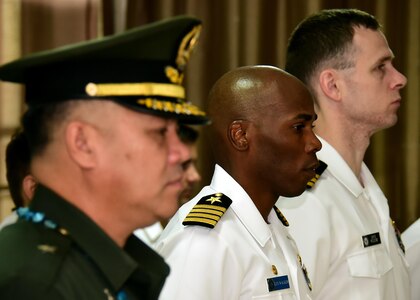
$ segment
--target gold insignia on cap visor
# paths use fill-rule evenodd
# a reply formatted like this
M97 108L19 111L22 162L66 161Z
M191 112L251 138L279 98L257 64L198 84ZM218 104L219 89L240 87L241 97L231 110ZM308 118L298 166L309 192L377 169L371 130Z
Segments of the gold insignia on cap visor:
M85 89L87 94L91 96L154 96L171 97L181 99L185 99L185 90L182 86L174 84L156 83L118 83L102 84L88 83Z

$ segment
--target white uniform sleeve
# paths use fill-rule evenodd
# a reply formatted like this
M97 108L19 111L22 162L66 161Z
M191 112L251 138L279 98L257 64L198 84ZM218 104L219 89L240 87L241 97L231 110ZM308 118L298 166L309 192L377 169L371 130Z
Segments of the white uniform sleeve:
M416 300L420 299L420 245L420 219L419 219L414 223L407 229L403 232L402 237L404 243L406 247L406 259L409 265L409 269L411 284L411 299Z
M223 240L209 229L199 226L190 226L166 239L161 240L157 247L158 252L163 256L169 265L171 270L160 296L160 300L174 300L178 299L189 300L239 299L241 290L240 281L236 275L241 273L241 267L237 262L234 255Z

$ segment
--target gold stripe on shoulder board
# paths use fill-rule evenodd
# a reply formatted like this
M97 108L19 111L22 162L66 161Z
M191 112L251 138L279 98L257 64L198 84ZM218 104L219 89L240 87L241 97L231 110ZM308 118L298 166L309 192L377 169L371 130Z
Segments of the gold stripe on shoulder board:
M232 200L224 194L220 193L216 193L214 194L208 195L200 199L197 203L191 210L184 220L182 224L186 226L191 225L197 225L207 227L213 229L231 204Z
M277 216L284 226L288 227L289 225L289 224L286 218L279 209L275 206L273 208Z
M319 165L316 169L315 171L316 175L308 182L306 187L307 189L311 189L315 184L320 177L323 172L325 171L328 166L326 163L320 160L319 161Z

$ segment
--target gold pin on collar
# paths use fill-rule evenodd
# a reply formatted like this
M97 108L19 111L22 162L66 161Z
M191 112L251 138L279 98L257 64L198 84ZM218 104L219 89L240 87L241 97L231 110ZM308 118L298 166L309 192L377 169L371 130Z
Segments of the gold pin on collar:
M37 246L37 249L44 253L55 253L57 249L57 247L50 245L45 244L41 244Z

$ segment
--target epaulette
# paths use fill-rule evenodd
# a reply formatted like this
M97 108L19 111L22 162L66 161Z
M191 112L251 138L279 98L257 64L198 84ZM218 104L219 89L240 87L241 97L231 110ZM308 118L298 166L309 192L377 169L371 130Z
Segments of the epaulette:
M274 211L275 211L277 216L284 226L288 227L289 225L289 224L286 218L276 206L274 206Z
M324 172L328 165L325 163L323 161L319 160L319 165L316 169L315 171L316 173L315 177L314 177L308 182L306 187L307 189L311 189L315 184L320 177L323 172Z
M20 239L17 240L17 244L12 247L25 249L25 252L18 255L23 256L22 261L25 261L25 265L19 274L21 278L38 278L42 273L42 282L50 284L55 281L60 270L71 248L72 240L56 231L47 228L43 228L40 224L36 224L23 221L19 221L14 229L15 230L14 236L21 235L23 232L28 234L28 228L32 228L29 233L34 237L25 242ZM39 288L43 288L42 284Z
M232 202L230 198L225 195L221 193L217 193L208 195L200 199L185 218L182 224L185 225L197 225L207 227L213 229L218 222Z

